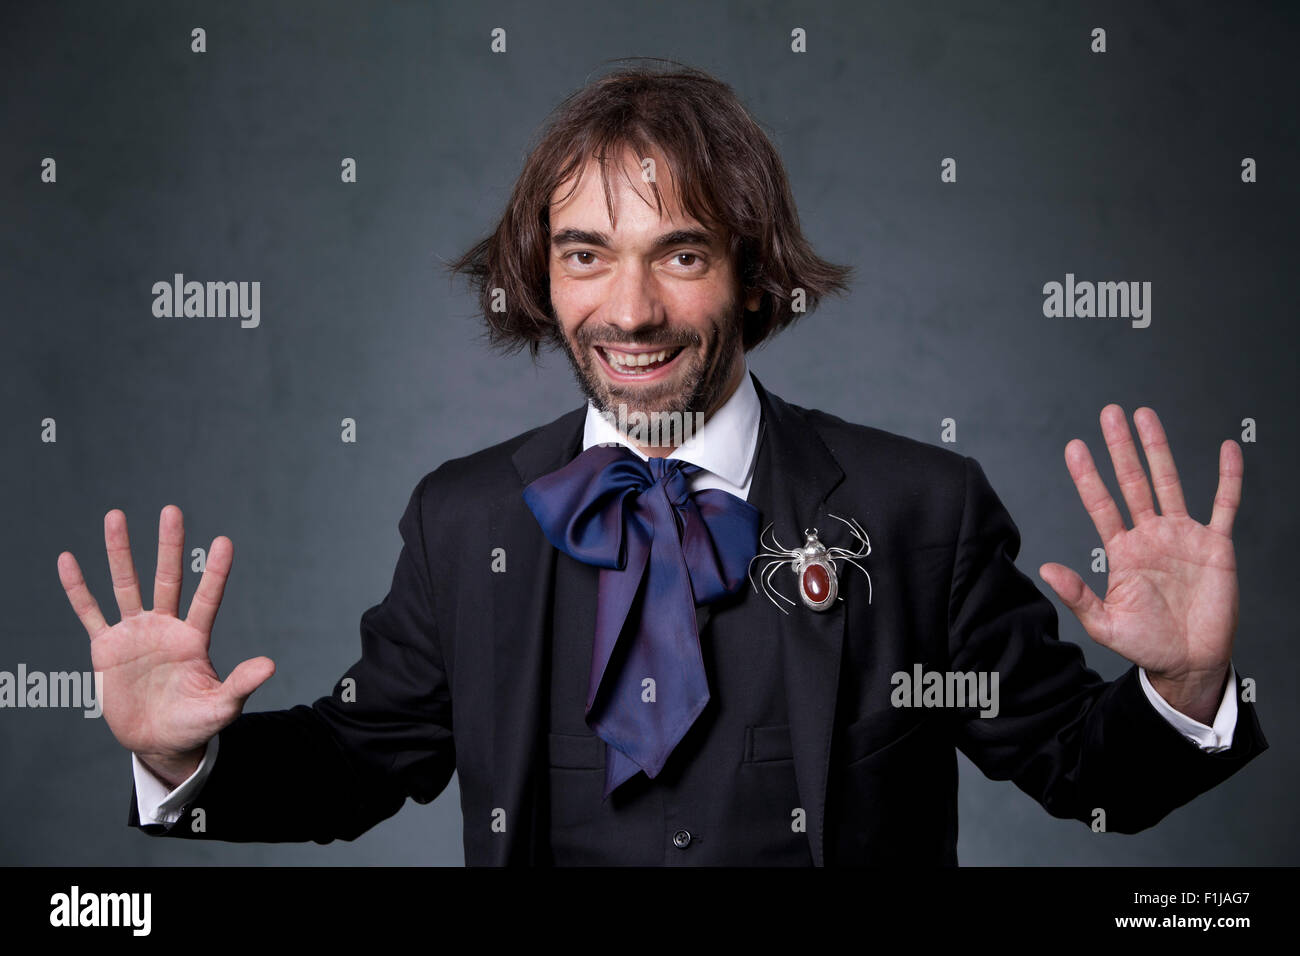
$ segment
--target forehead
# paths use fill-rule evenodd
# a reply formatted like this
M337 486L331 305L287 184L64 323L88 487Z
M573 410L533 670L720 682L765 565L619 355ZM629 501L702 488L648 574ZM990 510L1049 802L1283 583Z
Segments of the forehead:
M660 151L651 151L644 159L626 147L615 161L606 162L602 178L602 165L595 157L589 158L576 174L560 184L551 195L550 222L553 231L567 226L604 230L607 226L617 233L656 229L671 223L674 228L690 227L706 229L703 224L682 207L669 161ZM603 178L607 179L610 196L606 196ZM656 204L655 185L659 193ZM652 175L654 182L645 181Z

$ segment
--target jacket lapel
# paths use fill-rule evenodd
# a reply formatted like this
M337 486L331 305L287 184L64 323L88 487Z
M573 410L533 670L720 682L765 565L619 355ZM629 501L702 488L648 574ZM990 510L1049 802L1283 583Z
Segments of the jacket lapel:
M843 601L820 613L799 604L784 614L770 606L770 616L779 632L797 787L806 816L811 850L815 866L825 866L824 846L827 781L846 617ZM838 522L827 516L826 498L845 476L829 450L797 409L768 392L754 379L761 405L764 431L751 499L762 509L761 527L773 522L773 531L783 548L802 546L805 529L819 528L824 533Z
M520 479L519 493L506 503L500 524L507 544L508 565L527 569L524 586L515 599L488 600L490 634L494 643L492 659L491 748L491 807L505 809L506 829L489 842L489 865L529 864L538 862L538 834L545 821L538 819L540 805L529 782L535 782L544 704L547 699L545 660L546 635L552 611L553 578L557 554L522 499L522 488L533 480L566 465L580 451L585 411L584 406L540 428L513 453L512 461Z

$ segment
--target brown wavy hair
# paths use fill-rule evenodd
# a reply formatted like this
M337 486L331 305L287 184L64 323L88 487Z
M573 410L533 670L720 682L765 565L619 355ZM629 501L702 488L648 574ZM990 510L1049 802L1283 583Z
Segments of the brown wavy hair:
M573 192L589 159L599 162L606 201L613 220L613 197L606 158L616 159L629 147L638 156L648 156L655 147L669 160L682 208L704 225L724 235L745 292L762 291L760 309L744 313L743 346L747 352L799 317L791 308L794 289L804 290L806 311L812 311L825 294L845 292L852 270L817 257L802 233L785 169L774 146L728 85L702 71L660 59L655 64L624 67L595 80L568 96L552 112L527 158L504 213L494 231L446 268L467 278L477 295L492 346L511 353L527 346L536 359L541 344L559 345L560 330L549 295L550 205L557 189L572 177ZM496 289L503 290L505 311L492 311ZM663 201L656 182L650 182L660 215Z

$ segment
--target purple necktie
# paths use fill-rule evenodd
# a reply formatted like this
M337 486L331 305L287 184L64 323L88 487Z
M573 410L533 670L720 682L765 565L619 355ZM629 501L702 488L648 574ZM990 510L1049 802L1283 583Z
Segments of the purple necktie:
M654 457L644 462L624 445L590 447L563 468L530 482L522 495L551 543L575 559L600 568L595 635L586 709L586 722L607 745L605 797L639 771L654 779L710 698L700 647L695 608L740 590L746 582L749 562L757 550L759 511L742 499L718 489L691 492L688 479L701 468L678 459Z

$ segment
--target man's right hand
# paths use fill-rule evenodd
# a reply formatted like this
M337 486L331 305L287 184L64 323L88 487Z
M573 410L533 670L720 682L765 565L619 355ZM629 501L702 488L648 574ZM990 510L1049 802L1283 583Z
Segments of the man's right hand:
M105 515L105 542L112 581L121 620L110 628L86 585L80 567L70 551L58 555L59 576L71 605L90 636L93 671L102 674L102 715L116 739L173 789L198 768L208 741L238 717L248 697L275 672L273 660L263 656L240 662L223 683L209 660L210 635L232 562L234 545L222 535L212 541L205 569L184 621L177 617L183 574L184 536L182 511L171 504L161 511L153 609L144 611L123 512L114 509Z

